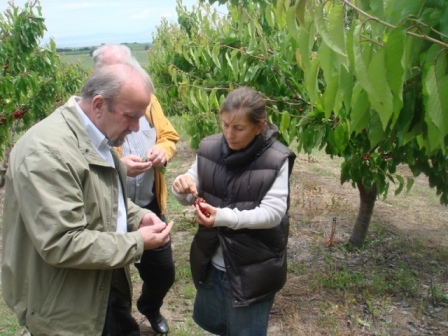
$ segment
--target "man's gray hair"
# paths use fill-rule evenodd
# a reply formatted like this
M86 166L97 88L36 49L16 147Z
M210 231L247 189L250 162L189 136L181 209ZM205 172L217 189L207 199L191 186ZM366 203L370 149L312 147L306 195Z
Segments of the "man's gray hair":
M93 54L92 54L94 66L95 68L105 64L103 58L105 52L115 53L116 54L118 53L125 56L129 59L133 58L131 51L131 50L128 46L120 44L104 44L94 50Z
M125 82L127 76L121 71L114 71L113 67L117 67L117 64L113 65L106 65L96 68L92 74L88 77L81 90L81 98L86 101L91 101L95 96L100 95L104 98L108 108L112 112L114 112L114 101L120 92L121 89ZM130 59L128 62L120 63L119 64L125 67L129 67L131 71L137 72L145 83L149 94L152 95L154 91L153 84L148 74L140 65L136 60Z
M93 55L92 53L93 58L94 68L97 69L104 66L108 65L121 63L125 64L129 64L135 71L139 72L144 79L148 86L152 95L155 90L152 80L148 73L140 64L132 54L131 50L128 46L121 44L104 44L94 50Z

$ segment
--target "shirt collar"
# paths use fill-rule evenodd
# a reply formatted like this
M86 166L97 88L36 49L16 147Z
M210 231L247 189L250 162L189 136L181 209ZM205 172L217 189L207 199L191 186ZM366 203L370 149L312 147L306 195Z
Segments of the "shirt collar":
M78 104L80 97L73 97L75 104L77 110L84 124L89 137L94 147L101 152L105 150L110 150L112 147L108 144L108 140L86 115L84 111L80 107Z

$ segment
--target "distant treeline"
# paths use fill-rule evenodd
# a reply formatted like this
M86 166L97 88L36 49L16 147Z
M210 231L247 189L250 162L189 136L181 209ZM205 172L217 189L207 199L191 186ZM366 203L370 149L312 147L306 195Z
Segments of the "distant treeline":
M91 57L93 53L93 51L99 46L90 46L88 47L78 47L56 48L57 53L62 53L74 55L80 54L84 54L88 53ZM132 50L145 50L145 51L151 48L152 44L146 43L139 43L133 42L135 43L122 43L120 44L126 45Z
M96 47L82 47L80 48L56 48L57 53L77 54L82 54L89 53L91 56Z

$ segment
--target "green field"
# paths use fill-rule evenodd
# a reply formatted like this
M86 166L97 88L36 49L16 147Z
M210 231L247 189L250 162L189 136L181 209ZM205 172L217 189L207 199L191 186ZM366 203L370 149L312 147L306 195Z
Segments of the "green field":
M93 63L91 55L91 51L99 46L93 46L91 47L70 48L58 49L58 53L61 57L61 61L64 63L80 64L82 68L89 69L93 69ZM142 43L124 43L131 49L133 54L143 67L145 67L148 65L147 48L151 45Z

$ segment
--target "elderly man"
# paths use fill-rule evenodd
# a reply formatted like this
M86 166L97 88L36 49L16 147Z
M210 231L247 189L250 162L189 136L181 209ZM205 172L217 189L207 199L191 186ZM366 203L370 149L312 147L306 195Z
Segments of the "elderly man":
M161 106L154 93L144 115L139 121L140 127L139 131L129 135L123 145L116 148L127 168L127 188L128 194L132 201L142 207L150 210L157 214L161 220L166 221L165 214L167 199L167 191L165 179L162 170L176 152L176 144L179 139L179 135L164 114ZM160 312L165 296L175 281L175 267L172 254L171 242L159 248L145 251L139 263L135 264L143 282L140 296L137 301L137 306L140 312L146 316L153 330L159 334L165 334L169 332L169 327L167 321ZM125 62L134 59L128 46L111 44L101 46L94 51L93 58L95 69L104 65ZM142 157L147 159L142 161Z
M94 71L84 84L80 97L71 97L65 104L25 133L12 150L6 180L3 220L3 249L2 276L3 296L8 305L17 315L20 324L26 326L32 335L99 335L139 335L139 329L130 312L132 293L129 265L139 261L144 251L166 245L173 223L164 224L153 212L139 207L126 198L126 169L112 147L122 145L127 135L139 130L139 121L150 101L153 86L148 75L136 62L130 62L106 66Z

